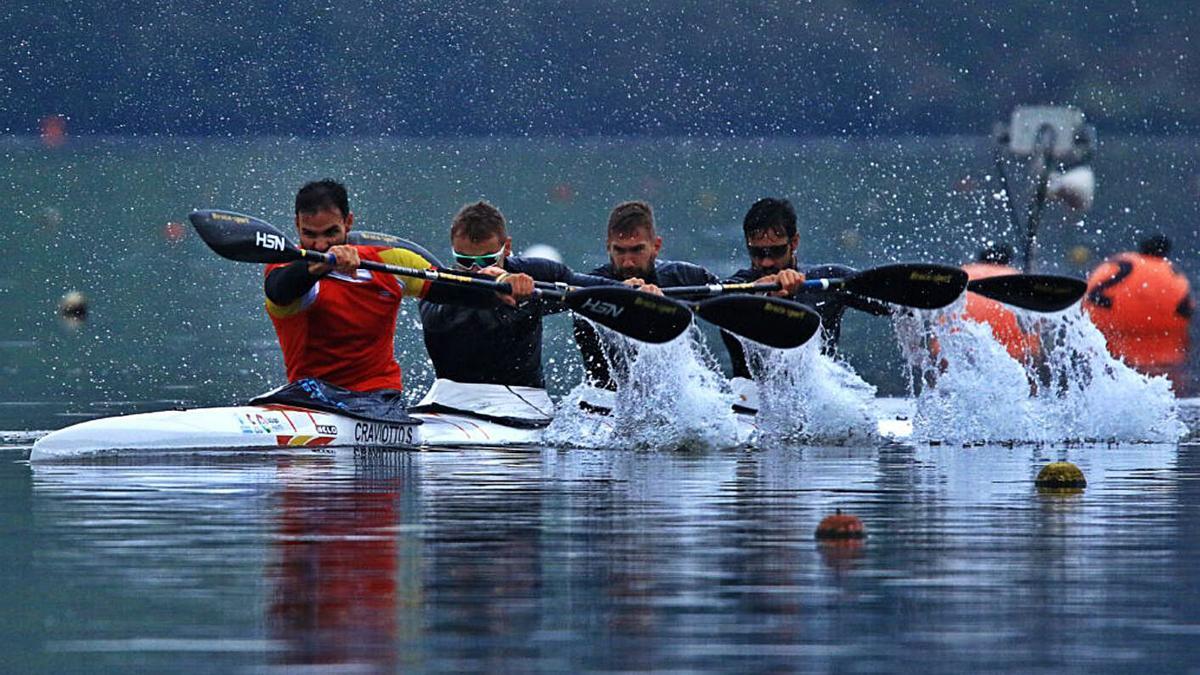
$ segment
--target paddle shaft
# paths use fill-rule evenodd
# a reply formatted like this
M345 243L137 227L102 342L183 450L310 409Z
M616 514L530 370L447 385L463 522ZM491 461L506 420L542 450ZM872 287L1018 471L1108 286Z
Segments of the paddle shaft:
M780 283L761 284L749 282L723 283L703 285L671 287L662 289L665 295L676 296L713 295L737 292L772 292L780 290L782 287ZM807 290L819 290L840 289L845 285L846 279L833 278L831 279L815 279L802 282L798 287Z
M746 292L772 292L781 290L782 286L778 282L768 284L746 283L737 283L683 286L662 288L663 294L670 296L683 296L718 295L723 293ZM845 283L845 279L818 279L802 282L799 288L813 290L840 289ZM535 287L539 289L568 292L582 287L571 286L561 282L551 282L535 281ZM621 285L616 280L612 285Z
M502 282L432 269L420 269L389 264L371 260L361 260L358 267L396 275L423 278L431 281L473 286L501 293L511 293L512 289L510 284ZM304 249L298 249L303 259L313 262L336 265L336 258L333 254ZM562 288L543 289L539 287L535 294L547 298L561 300L565 292Z

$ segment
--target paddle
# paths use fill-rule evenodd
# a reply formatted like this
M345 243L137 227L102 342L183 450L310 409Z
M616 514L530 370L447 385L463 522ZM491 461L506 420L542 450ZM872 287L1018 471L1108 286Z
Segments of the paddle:
M611 329L635 339L648 342L666 342L680 335L691 323L691 310L679 301L620 286L604 286L568 290L537 290L538 294L562 301L575 312ZM220 210L195 210L188 216L199 235L214 252L230 260L258 263L281 263L300 259L331 264L337 262L332 254L302 249L294 245L275 226L254 217ZM433 269L408 268L364 259L359 267L387 273L482 288L502 293L511 293L511 286L506 283Z
M1067 276L1034 274L1007 274L972 280L968 283L967 290L1000 302L1036 312L1056 312L1064 310L1079 301L1086 292L1087 284L1083 280Z
M893 304L922 309L935 309L948 305L960 296L967 283L967 275L961 268L931 263L898 263L871 268L840 278L807 280L800 287L809 290L841 290ZM779 290L780 284L731 283L667 288L662 291L669 296L692 296L728 293L767 292Z
M695 310L700 317L732 333L773 348L788 349L805 344L820 328L820 319L815 310L803 304L778 298L741 294L731 294L702 301L696 305Z

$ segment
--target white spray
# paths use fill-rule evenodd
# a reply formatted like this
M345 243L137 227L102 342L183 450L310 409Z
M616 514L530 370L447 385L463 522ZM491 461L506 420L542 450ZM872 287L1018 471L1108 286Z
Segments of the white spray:
M698 340L698 331L693 325L683 335L668 343L659 345L638 343L593 324L601 334L605 352L617 390L598 406L594 405L597 391L588 384L580 384L560 403L555 419L543 437L550 444L622 449L666 449L685 448L698 450L733 447L739 444L738 425L732 409L733 396L726 382L717 372L711 355ZM611 409L606 414L598 413L596 407Z
M919 388L913 425L915 439L954 442L1061 442L1078 441L1167 442L1178 440L1187 429L1179 419L1177 403L1165 378L1143 376L1108 354L1103 337L1077 305L1058 314L1036 314L1013 309L1023 329L1041 334L1043 360L1016 361L995 338L989 325L964 319L965 298L951 306L937 311L899 313L894 320L901 350L910 367L910 392Z
M771 349L741 339L758 397L757 433L756 444L767 448L796 443L832 445L871 443L878 441L878 414L875 408L875 388L858 376L848 364L822 353L820 339L813 339L801 347L790 350Z

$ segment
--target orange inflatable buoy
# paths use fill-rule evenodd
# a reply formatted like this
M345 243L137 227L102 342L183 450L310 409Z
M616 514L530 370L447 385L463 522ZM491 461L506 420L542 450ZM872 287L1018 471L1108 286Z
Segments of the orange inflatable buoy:
M1084 305L1092 321L1105 336L1110 353L1142 372L1167 375L1185 365L1189 346L1189 323L1193 307L1188 279L1164 257L1127 251L1103 261L1090 275Z
M834 515L827 516L821 520L815 532L815 537L820 540L839 539L861 539L866 537L865 529L860 519L853 515L842 513L840 509L836 509Z
M1035 333L1029 333L1022 330L1015 314L1001 303L974 293L968 292L966 302L965 317L975 322L989 324L996 338L1014 359L1021 361L1040 353L1040 337ZM974 262L962 266L971 280L1018 273L1017 269L1006 265L981 262Z
M40 123L41 137L42 142L46 147L55 148L62 146L66 140L66 130L67 126L65 117L61 115L49 115L42 118Z

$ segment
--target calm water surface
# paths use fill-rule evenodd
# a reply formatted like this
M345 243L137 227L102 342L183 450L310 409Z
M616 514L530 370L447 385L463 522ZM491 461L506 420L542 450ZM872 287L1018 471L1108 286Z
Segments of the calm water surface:
M1060 449L911 447L751 450L698 454L531 449L231 459L171 464L30 466L14 448L1 461L5 614L0 621L7 669L238 671L311 664L368 670L826 670L882 672L899 670L1183 670L1200 665L1192 647L1200 628L1200 448L1185 445ZM1079 463L1091 483L1082 495L1041 494L1031 481L1042 464L1063 457ZM861 516L871 536L862 545L819 545L813 528L837 507Z

